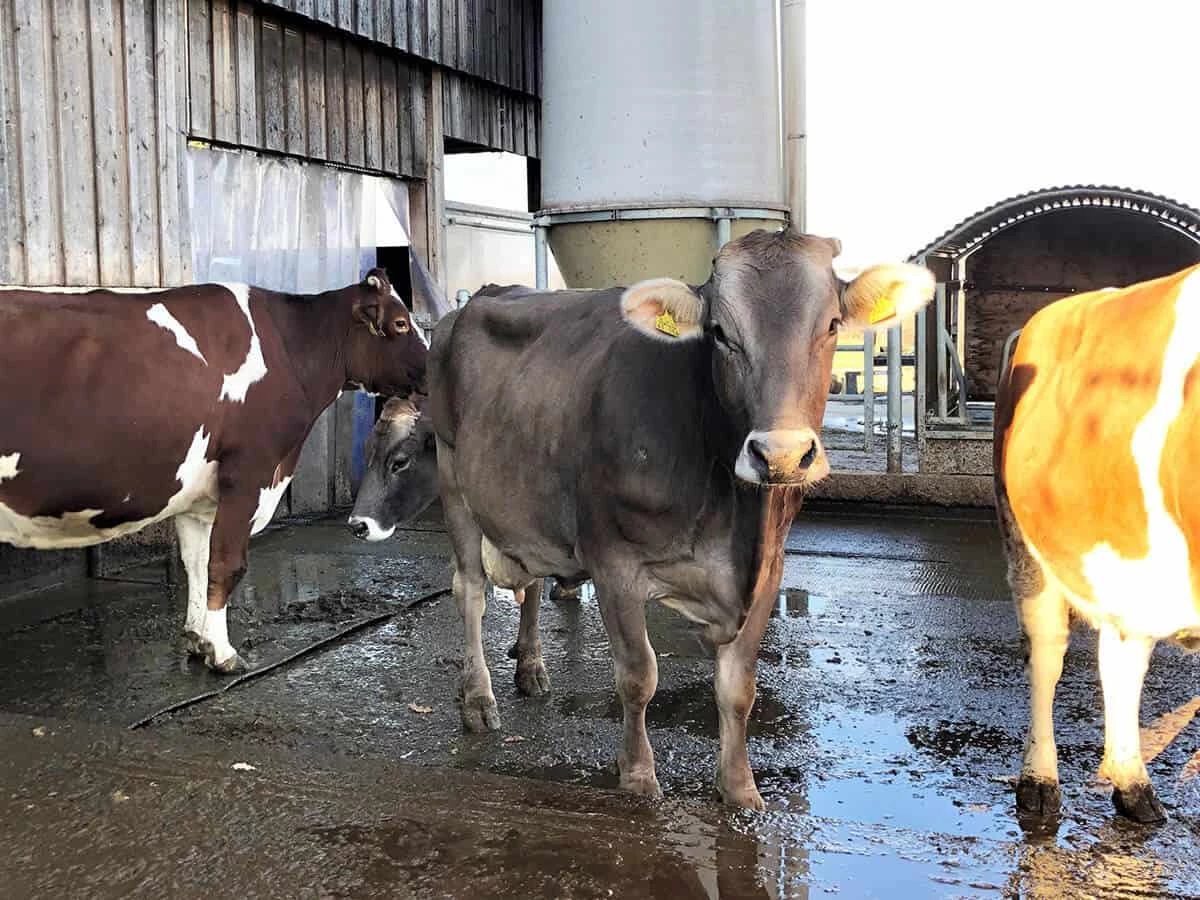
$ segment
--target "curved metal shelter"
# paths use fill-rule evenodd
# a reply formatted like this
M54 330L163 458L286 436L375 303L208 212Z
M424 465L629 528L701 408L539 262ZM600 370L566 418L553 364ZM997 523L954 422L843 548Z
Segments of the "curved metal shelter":
M1141 215L1156 219L1164 226L1184 234L1200 245L1200 210L1164 196L1115 186L1077 185L1037 190L1003 200L961 221L911 256L914 261L932 256L952 259L964 256L995 235L1030 218L1075 208L1093 207Z
M917 358L917 417L918 443L924 455L927 437L980 437L991 432L991 403L984 401L967 403L967 377L964 368L964 334L966 313L964 288L967 257L997 235L1037 217L1077 210L1102 210L1146 218L1200 245L1200 210L1168 197L1124 187L1105 185L1070 185L1037 190L1004 199L959 222L912 255L910 260L924 264L943 259L935 303L918 321ZM889 455L889 469L898 470L898 462Z

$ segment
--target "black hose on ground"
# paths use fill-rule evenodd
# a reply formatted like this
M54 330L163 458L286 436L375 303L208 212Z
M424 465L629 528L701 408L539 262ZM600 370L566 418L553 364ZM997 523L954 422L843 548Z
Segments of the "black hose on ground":
M184 709L221 695L237 686L258 678L287 665L303 657L323 649L352 634L372 626L380 624L400 614L437 599L452 592L448 587L414 599L395 610L356 621L328 636L263 667L246 672L231 679L220 687L166 706L130 724L128 730L136 730L149 724L161 717Z

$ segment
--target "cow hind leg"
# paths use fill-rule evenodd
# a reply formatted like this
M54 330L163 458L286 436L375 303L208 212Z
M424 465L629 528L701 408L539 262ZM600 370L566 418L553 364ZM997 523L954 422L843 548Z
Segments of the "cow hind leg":
M187 651L192 656L205 656L201 645L207 609L206 605L208 582L208 570L212 520L185 514L175 517L174 522L179 542L180 555L186 572L188 601L184 627L184 638Z
M549 692L550 684L543 657L539 629L539 613L544 581L538 578L531 585L515 591L517 601L520 605L520 619L515 654L516 663L515 680L519 692L526 696L540 696Z
M645 711L657 688L657 661L646 630L645 610L642 602L632 598L633 592L614 590L597 581L597 593L601 615L608 635L613 659L616 688L623 707L623 732L622 749L618 759L621 788L642 795L661 797L662 793L656 774L654 756L646 731Z
M1118 813L1130 819L1145 824L1164 822L1166 815L1156 796L1141 754L1139 719L1140 701L1144 678L1155 641L1150 638L1139 636L1123 636L1113 625L1101 625L1099 637L1099 665L1105 712L1105 751L1100 774L1111 781L1114 787L1113 800Z

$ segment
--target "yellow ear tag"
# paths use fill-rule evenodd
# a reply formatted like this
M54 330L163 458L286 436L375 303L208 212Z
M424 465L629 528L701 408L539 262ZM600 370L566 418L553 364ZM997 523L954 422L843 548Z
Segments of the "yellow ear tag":
M674 318L669 310L662 313L655 318L655 327L657 331L673 337L680 337L680 330Z
M869 319L869 324L874 324L887 319L895 314L896 308L894 299L890 295L886 295L877 300L871 311Z

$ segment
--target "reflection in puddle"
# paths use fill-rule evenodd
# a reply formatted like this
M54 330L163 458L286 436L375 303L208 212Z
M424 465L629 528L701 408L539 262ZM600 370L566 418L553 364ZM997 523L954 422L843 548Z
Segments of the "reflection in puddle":
M772 612L772 617L804 617L823 614L828 606L828 598L812 594L807 590L796 588L785 588L779 592L776 605Z

